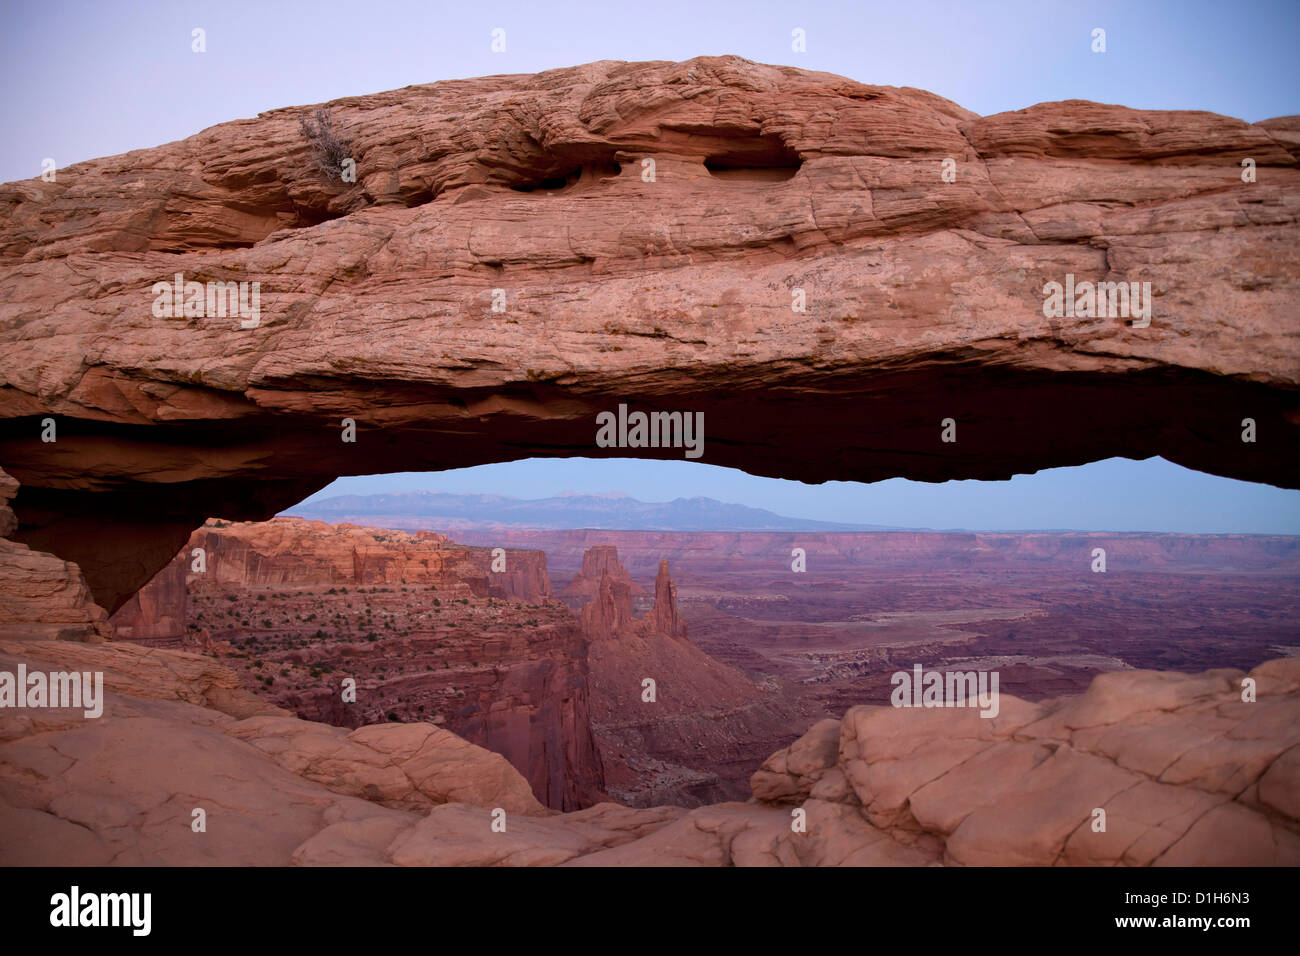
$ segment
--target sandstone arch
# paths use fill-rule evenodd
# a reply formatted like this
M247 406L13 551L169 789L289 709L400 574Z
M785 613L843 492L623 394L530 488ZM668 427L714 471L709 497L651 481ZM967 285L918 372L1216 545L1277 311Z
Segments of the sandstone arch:
M1109 457L1161 457L1216 474L1300 488L1300 342L1295 314L1300 277L1300 117L1252 124L1208 113L1141 111L1071 100L983 118L934 95L721 56L676 63L600 62L541 74L444 82L332 103L333 118L356 152L358 182L333 184L312 172L299 121L312 107L282 109L212 128L180 142L68 167L53 184L31 180L0 186L0 465L20 481L18 539L81 565L98 602L112 611L171 557L203 517L265 518L343 474L439 469L539 455L595 455L593 416L624 401L648 409L704 411L706 462L800 480L993 478ZM1065 278L1151 282L1156 304L1147 329L1111 319L1045 319L1042 286ZM260 282L262 315L255 329L228 317L154 318L150 287L179 273L196 282ZM782 169L780 176L715 177L719 155L727 168ZM939 421L957 419L960 440L941 444ZM358 421L358 443L339 442L343 417ZM1255 419L1259 441L1240 441L1242 418ZM1241 159L1256 161L1257 182L1241 182ZM56 420L58 441L41 441L44 418ZM794 288L806 290L807 312L791 311ZM643 157L657 160L654 183L641 178ZM505 289L506 311L492 312L492 290ZM957 180L942 181L943 159L956 160Z

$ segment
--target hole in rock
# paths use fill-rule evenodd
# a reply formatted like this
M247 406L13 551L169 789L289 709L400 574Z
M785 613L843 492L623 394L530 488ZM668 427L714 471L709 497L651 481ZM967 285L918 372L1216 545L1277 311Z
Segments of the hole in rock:
M1080 693L1098 673L1131 667L1193 671L1226 666L1249 669L1300 639L1290 613L1300 576L1296 561L1300 493L1209 476L1164 462L1114 459L997 481L801 484L683 460L535 458L449 471L345 477L267 521L233 522L215 516L195 531L170 564L114 616L119 639L212 653L238 672L246 688L305 718L351 727L380 722L433 722L506 757L526 777L540 800L559 810L589 805L605 793L628 805L695 805L748 798L750 777L767 757L824 717L839 717L852 705L889 702L895 673L918 664L927 670L999 673L1000 691L1031 700ZM647 675L672 711L667 724L641 697ZM356 681L355 701L338 693L345 676ZM193 571L196 547L207 557L203 572ZM1106 550L1105 571L1096 571L1096 548Z
M529 193L535 192L544 193L563 191L579 185L593 184L601 179L619 175L621 171L621 166L611 160L571 166L557 170L548 170L532 178L512 184L511 188L517 191Z
M798 153L791 149L777 136L765 136L734 140L727 143L724 148L709 155L705 161L705 168L716 178L727 180L755 182L778 182L791 179L801 167L802 161Z

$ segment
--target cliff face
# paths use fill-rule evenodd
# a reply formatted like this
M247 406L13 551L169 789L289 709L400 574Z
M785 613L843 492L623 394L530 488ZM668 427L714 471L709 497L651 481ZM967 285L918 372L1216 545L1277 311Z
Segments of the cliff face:
M110 617L116 632L115 637L120 640L178 645L185 641L188 606L187 577L191 560L188 546ZM206 536L201 530L192 539L206 540Z
M614 639L616 635L625 633L637 623L633 613L628 584L611 575L606 568L601 574L593 599L581 608L580 617L584 633L593 641Z
M574 602L579 607L596 597L603 585L602 577L609 576L613 585L627 592L628 597L638 597L645 593L644 589L632 580L619 559L617 547L612 545L597 545L583 550L581 568L571 582L558 595L567 602Z
M17 481L0 468L0 637L11 640L43 640L101 641L112 636L113 629L108 616L95 602L80 570L75 564L9 539L18 525L9 503L20 487Z
M742 674L709 656L689 641L666 560L658 566L653 607L642 617L634 615L627 573L613 548L601 548L597 555L586 554L578 580L589 579L593 566L599 566L601 577L594 598L580 610L584 634L590 639L589 658L593 728L601 753L608 791L622 802L638 806L668 803L687 806L744 796L748 775L771 749L802 729L797 709L771 687L760 688Z
M332 186L314 170L300 124L316 107L292 107L213 127L183 141L60 169L56 183L29 180L0 187L0 283L6 303L0 345L0 461L24 484L14 504L22 542L77 563L101 604L113 611L165 564L206 516L265 520L341 475L443 469L533 456L614 454L682 458L685 447L599 447L596 416L634 395L633 411L704 414L703 462L804 481L993 478L1117 456L1162 458L1215 474L1300 487L1300 338L1286 321L1300 296L1300 178L1295 117L1253 124L1204 112L1160 112L1068 100L983 118L935 95L729 57L701 57L682 63L593 63L543 73L456 80L343 100L328 106L357 163L357 183ZM157 283L259 283L256 324L218 308L155 316ZM1075 282L1149 285L1150 316L1052 311L1046 289ZM58 442L41 441L43 417L57 420ZM340 442L345 417L356 423L356 443ZM1255 421L1257 441L1242 442L1243 419ZM1255 161L1256 182L1242 181L1244 158Z
M119 639L214 650L269 699L302 716L350 728L381 721L432 721L507 758L523 774L545 805L567 810L589 805L603 793L603 774L590 726L586 639L564 607L551 600L544 552L507 550L504 571L493 571L492 549L459 546L445 536L286 519L260 523L209 522L195 532L173 561L113 616ZM344 702L340 682L345 675L357 681L357 701ZM203 551L204 571L194 571L195 549Z
M534 550L510 550L504 555L505 571L494 571L493 549L457 546L449 537L426 531L411 533L283 518L264 523L208 522L193 533L179 554L111 617L119 638L134 640L181 640L186 629L187 579L192 586L255 589L389 584L436 586L458 594L538 602L551 597L545 552ZM204 572L194 573L195 549L203 550Z
M506 552L504 573L491 572L491 549L458 546L446 536L427 531L409 533L344 524L336 525L281 517L263 523L208 522L192 536L179 560L198 547L206 552L209 568L204 575L194 575L194 581L202 585L254 588L360 585L434 585L460 596L498 597L534 601L550 595L544 552Z

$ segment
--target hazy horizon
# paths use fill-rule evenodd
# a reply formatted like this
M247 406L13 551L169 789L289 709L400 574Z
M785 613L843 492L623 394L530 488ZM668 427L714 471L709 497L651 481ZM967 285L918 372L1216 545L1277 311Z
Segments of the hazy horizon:
M604 459L531 459L437 472L420 472L341 477L293 507L342 495L365 495L409 491L496 494L530 501L564 494L621 494L649 504L698 497L759 508L790 518L935 530L996 531L1079 531L1214 534L1300 534L1300 491L1208 475L1154 457L1141 462L1116 458L1068 468L1054 468L1004 481L967 480L929 483L897 478L874 483L834 481L821 485L755 476L734 469L692 462L626 458Z

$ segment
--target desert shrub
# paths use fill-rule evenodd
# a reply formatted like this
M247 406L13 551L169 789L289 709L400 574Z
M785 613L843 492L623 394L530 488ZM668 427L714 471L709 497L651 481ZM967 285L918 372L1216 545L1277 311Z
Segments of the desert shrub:
M336 130L329 112L323 108L318 108L314 114L315 123L305 116L300 118L300 129L311 146L311 166L330 180L338 182L342 180L342 166L344 161L352 156L352 148Z

